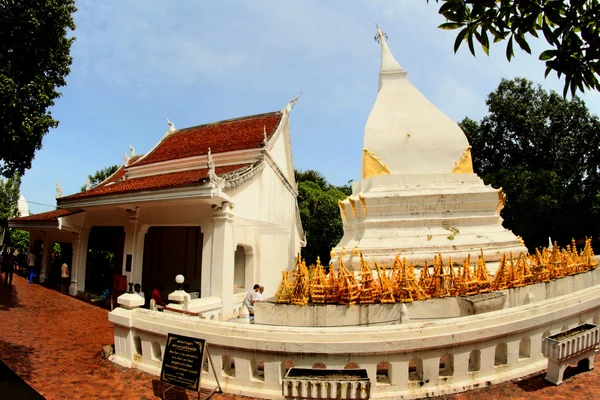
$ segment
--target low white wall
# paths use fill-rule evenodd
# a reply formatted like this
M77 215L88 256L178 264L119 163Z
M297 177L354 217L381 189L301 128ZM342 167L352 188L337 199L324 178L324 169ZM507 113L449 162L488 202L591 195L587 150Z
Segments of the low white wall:
M275 399L281 398L281 382L287 366L311 367L316 363L323 363L328 368L343 368L352 361L367 370L372 384L372 397L384 399L425 397L463 391L521 377L545 369L548 361L541 354L542 338L582 323L600 323L600 291L598 287L591 287L561 296L494 312L472 316L388 326L325 328L285 327L235 324L137 309L129 310L120 307L109 314L109 320L115 324L115 355L111 358L116 363L158 375L167 334L171 333L207 339L222 387L228 393ZM202 380L203 386L209 388L216 386L212 376L206 372ZM447 366L440 369L440 360L444 356ZM590 279L596 272L585 273ZM389 366L386 371L379 367L385 364ZM258 365L264 365L264 371L259 371ZM233 359L235 368L230 368Z

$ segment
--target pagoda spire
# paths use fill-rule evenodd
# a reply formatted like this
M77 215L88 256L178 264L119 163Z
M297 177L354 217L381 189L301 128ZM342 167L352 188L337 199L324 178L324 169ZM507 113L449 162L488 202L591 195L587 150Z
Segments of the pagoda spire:
M381 45L381 64L380 73L397 73L401 72L405 73L407 71L404 71L391 52L387 44L387 35L383 33L376 23L377 33L375 40Z

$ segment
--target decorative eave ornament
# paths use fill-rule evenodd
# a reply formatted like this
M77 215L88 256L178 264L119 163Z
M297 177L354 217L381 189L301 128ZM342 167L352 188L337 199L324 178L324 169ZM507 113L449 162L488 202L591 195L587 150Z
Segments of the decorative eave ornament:
M216 173L214 161L213 161L210 146L208 149L207 157L208 177L208 181L215 187L221 189L225 188L225 179L219 177Z
M61 197L63 197L63 191L59 181L57 179L56 184L56 197L57 199Z
M302 91L300 94L291 100L289 102L283 110L281 110L288 114L291 112L291 111L295 106L297 102L300 98L302 94Z
M130 154L130 158L132 158L136 156L135 150L131 144L129 144Z
M86 179L85 190L88 191L91 189L91 183L89 177Z
M127 166L129 165L130 159L131 157L126 153L124 153L124 165Z
M176 132L176 129L174 123L172 122L167 118L168 129L164 136L168 136Z

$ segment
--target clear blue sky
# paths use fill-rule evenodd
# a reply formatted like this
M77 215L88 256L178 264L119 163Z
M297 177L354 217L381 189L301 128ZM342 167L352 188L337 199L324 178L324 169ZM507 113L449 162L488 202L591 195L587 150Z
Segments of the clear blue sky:
M436 29L443 20L438 14L435 1L428 5L425 0L292 0L218 1L100 0L80 0L75 18L77 39L72 49L73 62L67 85L52 112L61 124L46 136L30 170L24 176L21 190L35 214L53 209L31 203L55 205L55 181L60 180L65 195L79 191L87 176L108 165L121 164L131 142L138 154L146 152L156 144L167 130L167 116L179 128L235 117L279 110L302 91L302 96L292 113L291 130L295 168L319 170L333 184L343 184L352 179L358 179L364 127L377 93L379 49L374 39L376 21L389 38L388 44L414 85L445 113L458 122L466 116L478 120L486 114L485 99L497 86L501 78L525 77L550 89L562 91L562 83L555 78L543 79L544 65L536 58L545 43L533 43L534 56L518 51L510 64L504 57L504 43L492 45L490 58L479 49L475 59L465 47L454 55L453 44L456 32ZM600 95L596 92L582 96L593 113L600 114Z

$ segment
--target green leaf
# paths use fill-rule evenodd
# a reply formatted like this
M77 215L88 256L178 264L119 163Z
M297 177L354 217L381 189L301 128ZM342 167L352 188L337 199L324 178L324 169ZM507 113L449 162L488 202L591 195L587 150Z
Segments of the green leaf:
M514 37L516 41L523 50L525 51L529 54L531 54L531 50L527 42L522 35L516 34L515 33Z
M540 60L545 61L553 58L556 54L556 50L547 50L540 54L539 59Z
M512 34L508 42L506 50L506 58L507 56L508 61L510 61L514 54L513 49L513 37Z
M469 49L473 56L476 56L474 46L473 38L473 34L469 34L467 39L468 43L468 45Z
M463 24L451 22L452 23L444 23L438 26L439 29L450 30L457 29L464 25Z
M462 42L465 38L468 33L469 29L470 28L465 28L459 32L456 38L454 45L454 52L456 53L458 50Z

